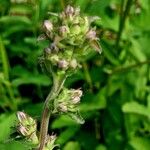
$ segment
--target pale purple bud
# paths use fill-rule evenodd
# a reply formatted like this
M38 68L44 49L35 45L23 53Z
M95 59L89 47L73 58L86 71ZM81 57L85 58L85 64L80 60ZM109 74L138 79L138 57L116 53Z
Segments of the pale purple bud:
M51 31L53 29L53 25L49 20L45 20L43 25L44 27L47 31Z
M59 30L59 31L62 36L69 32L69 30L67 26L61 26Z
M70 62L70 67L74 69L78 66L76 59L72 59Z
M80 98L81 98L83 92L81 92L83 91L79 89L75 90L73 88L71 98L73 103L76 104L80 102Z
M18 131L24 136L28 136L29 135L28 130L28 129L21 125L18 127Z
M79 103L80 101L80 97L77 96L72 98L72 103L75 104Z
M92 40L96 40L97 39L96 35L96 31L93 29L91 29L87 32L86 37L87 39Z
M68 109L65 103L60 103L58 106L59 110L62 112L67 112L68 110Z
M67 61L65 60L60 60L58 63L58 67L64 69L66 69L68 66L69 65Z
M68 5L65 11L65 14L68 16L73 16L75 12L74 8L72 6Z
M23 112L18 111L17 113L17 117L20 122L25 121L27 119L27 115Z

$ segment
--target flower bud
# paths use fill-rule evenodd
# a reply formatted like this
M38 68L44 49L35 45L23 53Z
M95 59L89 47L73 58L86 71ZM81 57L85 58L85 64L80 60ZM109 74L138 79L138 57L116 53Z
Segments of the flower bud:
M43 26L46 30L50 32L51 30L52 32L53 26L53 25L49 20L45 20Z
M78 66L76 59L72 59L70 62L70 67L74 69Z
M91 29L87 32L86 37L87 39L92 40L97 40L96 33L97 32L93 29Z
M20 122L22 122L26 120L27 116L24 112L22 112L18 111L17 113L17 117Z
M61 36L63 36L67 35L68 32L69 34L69 28L66 26L61 26L59 30Z
M65 14L68 16L73 16L75 11L73 7L69 5L68 5L65 11Z
M73 89L71 93L72 93L71 96L71 97L73 104L76 104L80 102L80 99L82 95L82 91L79 89L75 90Z
M69 64L66 60L60 60L58 63L58 67L62 69L67 69Z
M48 135L46 144L44 150L52 150L57 146L59 146L55 144L56 138L57 138L56 135L52 135L54 134L50 135L51 136Z
M29 133L27 128L21 125L18 127L18 131L24 136L29 136L30 133Z
M64 112L64 113L68 111L67 105L66 104L62 102L62 104L61 102L58 106L59 111Z

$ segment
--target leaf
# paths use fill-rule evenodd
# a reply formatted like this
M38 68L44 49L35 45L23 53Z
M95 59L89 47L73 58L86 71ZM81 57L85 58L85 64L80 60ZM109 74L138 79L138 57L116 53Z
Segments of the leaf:
M96 150L107 150L106 146L102 145L101 143L100 145L96 147Z
M0 127L1 131L0 136L0 141L5 142L5 140L7 140L11 132L11 127L13 127L14 126L16 117L15 114L2 114L0 117Z
M125 103L122 108L123 112L126 113L132 113L145 116L149 118L150 118L150 109L149 109L145 106L136 102L127 102L129 103Z
M69 116L75 121L80 124L84 124L85 122L81 115L80 114L78 110L77 112L73 113L68 113L68 117Z
M87 111L91 111L95 110L104 109L106 106L106 100L105 96L106 88L104 88L100 90L97 94L98 95L88 95L88 93L86 97L85 95L85 99L91 98L89 99L91 100L84 102L83 102L80 104L80 108L79 106L81 113L83 110L83 112ZM84 99L82 100L84 101Z
M136 150L149 150L150 148L150 139L142 137L133 137L129 142L130 145Z
M75 126L73 126L68 128L62 132L61 133L58 138L57 141L59 144L63 144L67 142L70 138L72 138L79 129L79 127Z
M10 141L12 142L7 142L3 144L0 144L0 149L3 150L30 150L26 148L28 147L24 144L26 143L21 143L16 141Z
M46 86L50 85L50 81L48 77L44 75L41 75L37 74L39 75L31 74L26 77L18 78L13 80L12 83L13 85L17 87L17 86L25 84L33 84Z
M4 77L7 79L9 79L9 64L6 51L2 40L0 36L0 58L2 61L2 66L4 74Z
M72 119L67 116L60 116L59 118L55 119L55 120L52 124L52 129L61 128L71 126L77 125L76 124Z
M78 142L74 142L70 141L72 142L68 142L63 149L64 150L81 150L80 145Z

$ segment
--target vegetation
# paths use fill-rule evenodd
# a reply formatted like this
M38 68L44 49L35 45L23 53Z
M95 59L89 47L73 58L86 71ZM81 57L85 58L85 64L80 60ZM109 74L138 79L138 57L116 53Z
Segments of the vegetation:
M39 63L39 58L42 54L44 48L48 45L47 41L41 42L37 41L39 35L42 34L42 27L43 21L51 18L56 19L51 14L61 12L69 4L76 7L80 5L81 13L90 16L97 16L101 18L92 23L92 27L96 27L97 34L100 39L100 44L102 48L102 53L100 56L95 50L85 55L81 62L82 68L78 69L75 73L68 77L65 83L65 92L69 93L68 89L78 89L82 87L83 94L79 106L81 114L85 121L85 123L81 125L69 118L68 115L60 115L56 114L51 117L48 132L52 136L54 131L57 137L56 143L60 145L60 149L67 150L120 150L124 149L129 150L149 150L150 144L150 52L149 48L150 32L150 0L144 0L143 1L137 0L80 0L54 0L0 0L0 114L0 149L5 150L27 150L31 147L18 133L16 129L17 118L15 113L23 111L36 120L38 131L40 128L41 116L43 109L43 104L49 91L53 84L53 80L43 73ZM59 97L60 103L62 97Z

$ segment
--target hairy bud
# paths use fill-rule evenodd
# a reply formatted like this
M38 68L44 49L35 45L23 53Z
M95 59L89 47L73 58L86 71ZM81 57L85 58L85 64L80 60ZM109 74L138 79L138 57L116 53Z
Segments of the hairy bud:
M53 25L49 20L45 20L43 25L44 29L45 29L50 32L51 31L53 30Z
M62 69L67 69L69 64L66 60L60 60L58 63L58 67Z
M91 29L87 32L86 37L87 39L92 40L97 40L96 33L97 32L93 29Z

